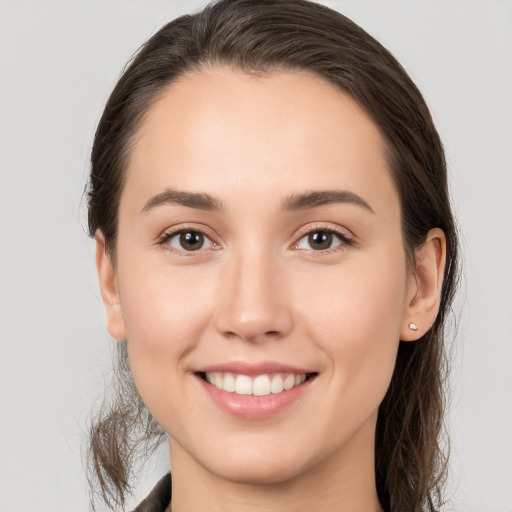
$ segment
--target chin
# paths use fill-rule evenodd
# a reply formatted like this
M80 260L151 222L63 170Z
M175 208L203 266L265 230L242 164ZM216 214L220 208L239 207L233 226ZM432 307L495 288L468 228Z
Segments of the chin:
M222 457L218 456L204 465L207 470L228 481L240 484L259 485L276 485L291 481L306 470L307 462L296 455L302 451L298 450L293 454L281 449L267 450L261 450L260 444L253 450L234 450Z
M245 462L243 465L237 464L233 467L218 468L217 475L224 479L234 483L250 485L276 485L283 484L292 480L302 472L301 468L296 466L292 467L281 463L277 464L265 464L249 467L250 463Z

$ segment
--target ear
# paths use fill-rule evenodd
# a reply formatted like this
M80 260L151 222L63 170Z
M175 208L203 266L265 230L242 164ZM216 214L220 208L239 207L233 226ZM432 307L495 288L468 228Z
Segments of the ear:
M113 337L119 340L126 340L126 332L121 307L117 283L116 272L110 256L106 250L105 238L102 232L98 230L95 235L96 245L96 264L101 293L106 312L108 330Z
M425 243L415 252L416 264L408 279L408 293L400 340L404 341L412 341L420 338L431 328L438 314L445 268L446 254L446 239L443 231L437 227L429 231ZM411 328L411 324L415 325L417 329Z

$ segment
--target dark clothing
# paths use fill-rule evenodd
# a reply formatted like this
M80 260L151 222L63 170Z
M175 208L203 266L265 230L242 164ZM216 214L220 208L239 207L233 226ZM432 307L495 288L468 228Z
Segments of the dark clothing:
M165 512L165 510L168 506L171 500L171 474L169 473L159 481L150 493L136 508L133 512Z

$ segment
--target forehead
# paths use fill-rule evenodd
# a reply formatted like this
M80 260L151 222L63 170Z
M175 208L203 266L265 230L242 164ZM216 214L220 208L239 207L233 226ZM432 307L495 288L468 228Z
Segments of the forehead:
M323 79L311 73L295 71L277 71L262 75L255 75L223 68L214 68L184 76L166 88L151 105L140 127L133 146L127 171L126 194L137 193L131 200L140 202L146 196L156 193L158 188L174 188L211 193L221 199L235 193L253 196L258 193L271 197L305 190L341 188L364 194L371 200L380 197L380 202L397 201L385 155L384 141L376 124L354 100Z

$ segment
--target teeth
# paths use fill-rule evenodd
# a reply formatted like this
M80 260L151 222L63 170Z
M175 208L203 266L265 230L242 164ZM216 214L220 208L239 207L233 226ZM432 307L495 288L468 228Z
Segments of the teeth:
M293 388L295 384L295 376L292 374L288 374L284 380L283 385L284 390L289 390Z
M229 392L244 395L265 396L289 390L302 384L306 379L306 374L265 374L259 375L253 378L245 375L236 375L226 372L209 372L205 374L207 382L219 389Z
M252 387L253 389L253 394L257 396L261 396L270 395L271 391L270 379L269 379L268 375L260 375L254 379Z
M236 379L235 386L235 393L241 395L252 395L253 390L252 381L250 377L243 375L239 375ZM224 386L215 386L222 390Z
M224 376L223 384L221 388L219 388L229 392L235 392L236 387L236 383L235 378L231 373L226 373Z
M281 376L282 375L277 374L273 376L271 383L271 393L279 393L283 391L284 389L283 384L283 380Z

